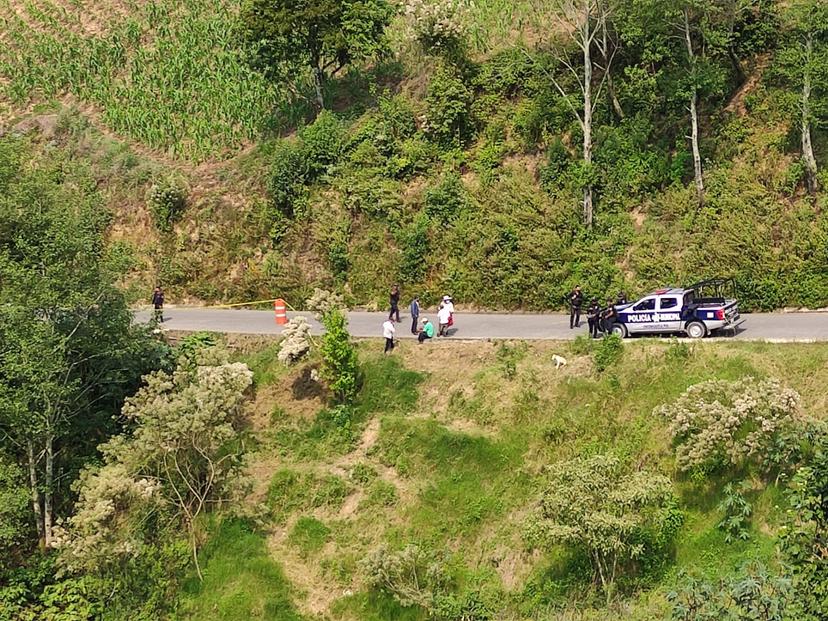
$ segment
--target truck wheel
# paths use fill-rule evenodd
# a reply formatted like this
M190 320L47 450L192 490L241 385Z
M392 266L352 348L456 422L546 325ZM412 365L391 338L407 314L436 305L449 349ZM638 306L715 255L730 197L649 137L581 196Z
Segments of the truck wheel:
M686 332L689 337L695 339L704 338L707 334L707 328L702 322L694 321L689 323L686 327Z
M624 324L618 323L614 323L611 328L611 333L617 335L622 339L627 337L628 333L626 328Z

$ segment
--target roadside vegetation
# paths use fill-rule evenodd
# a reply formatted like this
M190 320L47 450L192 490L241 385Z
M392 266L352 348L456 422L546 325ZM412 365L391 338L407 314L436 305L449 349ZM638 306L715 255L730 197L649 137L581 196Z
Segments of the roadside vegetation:
M9 126L33 133L36 151L63 149L80 165L93 165L116 217L116 233L140 257L131 274L141 284L163 281L170 301L258 299L280 295L296 306L317 286L339 289L352 305L381 306L392 281L430 303L449 290L461 304L487 308L557 309L576 282L595 294L638 293L663 284L687 284L711 275L734 276L745 309L818 308L828 304L824 179L826 100L824 2L722 1L690 2L603 0L588 3L596 33L590 66L578 52L576 4L484 1L412 0L398 6L374 0L356 17L338 3L325 4L324 28L312 37L292 26L290 1L241 3L231 0L105 4L6 0L0 85ZM154 191L177 177L176 188L188 189L172 219ZM591 86L588 120L581 84Z

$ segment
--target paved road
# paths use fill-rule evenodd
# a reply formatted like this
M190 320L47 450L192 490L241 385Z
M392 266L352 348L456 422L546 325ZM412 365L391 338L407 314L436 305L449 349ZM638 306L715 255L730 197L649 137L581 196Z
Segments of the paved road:
M456 323L452 336L463 339L490 339L560 340L573 338L577 334L586 332L585 324L580 330L569 330L568 317L562 314L467 314L460 312L455 315ZM184 308L167 308L165 314L164 329L186 331L211 331L225 333L274 335L281 333L281 327L276 325L273 311ZM828 341L828 313L744 314L746 319L735 339L777 342L793 342ZM349 316L349 330L355 337L380 337L385 313L351 312ZM410 317L403 315L397 331L398 337L410 338ZM147 322L151 312L144 310L137 313L138 321ZM314 332L319 333L322 328L311 318ZM437 315L425 313L433 322Z

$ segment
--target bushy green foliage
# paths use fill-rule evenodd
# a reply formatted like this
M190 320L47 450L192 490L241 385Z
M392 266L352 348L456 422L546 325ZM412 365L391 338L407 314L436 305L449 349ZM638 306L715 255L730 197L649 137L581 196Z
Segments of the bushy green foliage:
M665 544L669 544L681 523L670 480L662 475L641 471L629 473L618 458L605 454L556 464L549 467L549 479L536 511L527 521L527 541L536 548L550 549L557 545L569 545L587 554L593 569L595 582L602 588L609 602L613 596L617 577L634 570L635 562L652 555L665 554ZM647 532L659 534L654 538L644 536ZM663 545L652 545L658 540Z
M781 537L781 550L793 582L792 617L804 621L815 621L826 618L828 614L828 559L825 554L828 544L828 441L824 435L818 443L813 459L798 470L791 483L788 501L790 507Z
M304 212L308 195L307 189L305 185L309 180L310 174L310 166L304 146L297 142L281 141L274 150L271 159L271 170L269 187L271 203L277 212L288 218L292 218L296 215Z
M148 193L148 205L156 226L161 232L170 232L174 224L182 218L187 202L187 190L180 181L172 178L164 178L153 184Z
M347 330L347 320L344 314L338 310L333 310L326 313L322 319L325 329L320 350L323 359L322 376L327 382L332 393L333 404L347 406L353 403L359 389L360 382L357 355Z
M402 231L401 242L402 260L400 266L400 273L406 282L413 283L422 282L427 272L427 262L430 251L430 220L425 212L421 212L414 218L413 222Z
M618 335L614 334L610 334L603 338L593 352L593 357L596 368L599 372L605 371L619 361L623 355L624 347L622 338Z
M731 543L737 540L747 540L749 536L750 520L753 510L743 493L744 485L741 489L729 483L723 488L723 497L717 508L724 515L716 526L725 533L725 542Z
M325 172L338 161L344 147L345 129L342 122L332 113L326 110L321 112L312 124L302 129L299 133L299 137L304 147L303 154L307 162L311 175L315 176Z
M792 598L790 581L772 573L762 563L755 562L744 565L736 576L713 583L693 577L686 578L680 588L667 594L672 607L670 615L671 621L700 621L704 620L731 621L782 621L796 617L789 617L786 613Z
M404 607L416 605L432 612L440 595L448 591L450 584L450 577L445 567L445 561L430 551L411 544L400 550L396 551L384 546L375 550L362 560L361 565L369 586L389 593Z
M753 464L769 469L790 464L767 463L767 459L778 453L768 451L778 438L783 437L800 424L799 396L795 391L783 387L778 380L759 380L750 377L732 382L720 380L706 382L692 386L673 403L656 408L656 414L666 419L674 442L678 464L685 472L693 469L712 470L729 467L738 468ZM798 440L790 438L797 445Z
M363 0L359 2L331 2L324 0L301 2L294 0L255 0L245 5L241 15L244 36L255 49L259 65L267 75L296 82L302 78L311 78L316 90L314 95L316 104L320 109L325 107L323 86L339 71L348 65L377 57L386 50L385 29L393 14L393 6L385 0Z
M427 190L425 194L425 210L428 215L439 223L446 224L450 223L459 217L466 206L466 191L458 174L448 173L437 184Z
M464 145L472 136L474 129L474 122L471 109L473 98L473 92L457 69L449 65L440 65L432 77L426 98L427 112L427 131L440 143L447 146L454 145Z
M13 559L20 548L25 546L26 541L29 537L28 515L30 508L30 495L25 483L24 473L22 469L2 452L0 452L0 578L9 570Z
M499 365L504 378L510 380L515 378L517 374L517 364L526 357L527 349L525 343L513 345L507 343L503 343L498 346L496 354Z

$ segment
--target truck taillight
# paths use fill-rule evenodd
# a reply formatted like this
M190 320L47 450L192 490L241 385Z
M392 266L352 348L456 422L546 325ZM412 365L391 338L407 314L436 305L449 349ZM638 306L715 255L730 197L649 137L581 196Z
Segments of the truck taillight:
M724 309L717 309L715 312L715 318L718 320L724 320L725 318L725 313Z

